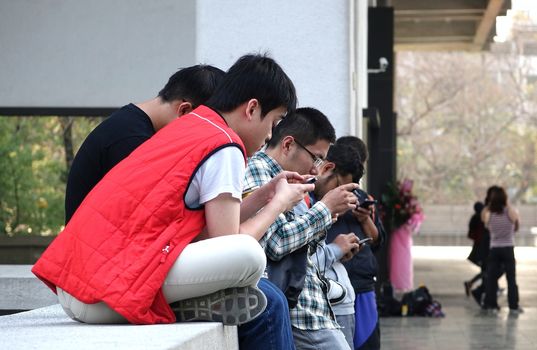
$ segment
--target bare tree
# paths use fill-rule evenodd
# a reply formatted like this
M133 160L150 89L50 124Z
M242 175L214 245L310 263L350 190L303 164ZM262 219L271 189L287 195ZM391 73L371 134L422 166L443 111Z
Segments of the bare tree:
M440 53L402 52L398 58L396 105L398 116L398 176L416 179L416 189L424 201L431 203L466 203L482 197L487 187L493 184L500 184L509 189L512 200L517 201L523 200L527 192L536 187L536 162L537 126L535 120L537 109L534 103L536 95L529 79L531 68L517 53L500 55L488 53Z

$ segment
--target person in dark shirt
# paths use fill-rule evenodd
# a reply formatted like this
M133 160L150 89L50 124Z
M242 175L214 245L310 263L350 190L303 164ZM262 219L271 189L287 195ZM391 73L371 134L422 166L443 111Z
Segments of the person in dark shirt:
M369 237L373 240L360 247L360 251L349 260L343 263L347 271L356 296L355 303L355 320L354 349L380 349L380 333L375 292L375 288L378 266L374 253L384 241L386 235L375 204L369 207L369 218L375 226L375 230L365 229L363 212L354 211L348 212L337 220L328 232L326 239L328 243L333 241L339 234L353 232L360 240ZM360 156L361 161L364 168L368 157L367 147L361 139L353 136L346 136L338 139L335 144L353 146ZM356 189L359 203L372 198L368 193L361 189ZM360 183L362 173L353 176L352 182Z
M354 350L355 318L355 295L353 286L343 262L352 258L360 249L359 239L347 225L337 225L351 211L346 211L334 221L333 225L327 230L328 244L318 244L316 252L312 259L316 264L320 273L325 279L327 294L332 310L350 348ZM331 145L325 160L319 170L314 191L310 193L310 203L314 203L323 198L328 192L348 183L352 183L354 178L359 178L363 173L363 167L360 157L355 148L348 145L342 145L337 142ZM364 232L373 235L376 229L369 217L369 210L357 207L353 212L359 212L364 224ZM351 221L357 220L351 214ZM333 231L338 229L338 235Z
M106 173L159 130L176 118L188 113L198 106L204 103L211 95L225 74L222 70L208 65L198 65L182 69L170 77L168 82L155 98L138 104L131 103L118 110L100 124L90 133L81 146L74 159L68 176L65 200L65 220L66 224L87 195Z
M481 219L481 212L485 205L479 201L474 203L474 214L472 215L468 225L468 238L473 240L472 249L467 259L476 265L482 267L485 254L486 253L483 248L483 239L485 228L485 226ZM482 278L483 274L480 272L471 279L464 282L465 293L469 297L474 283Z

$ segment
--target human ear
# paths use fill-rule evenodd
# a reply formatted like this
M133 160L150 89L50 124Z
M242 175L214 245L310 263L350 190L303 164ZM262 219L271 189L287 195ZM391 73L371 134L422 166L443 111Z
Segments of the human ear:
M281 147L284 154L289 154L292 143L293 145L294 140L292 136L285 136L281 141Z
M190 113L193 109L193 107L191 103L186 101L180 104L177 109L177 116L179 117L186 114Z
M327 161L325 161L319 170L319 174L322 175L326 173L326 172L333 171L335 168L335 163Z
M256 109L259 107L259 103L257 99L251 99L247 102L246 109L246 115L248 119L248 120L252 120Z

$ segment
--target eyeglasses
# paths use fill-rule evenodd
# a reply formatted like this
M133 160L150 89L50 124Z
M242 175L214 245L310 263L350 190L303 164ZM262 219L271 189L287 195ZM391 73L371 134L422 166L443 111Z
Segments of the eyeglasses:
M317 156L310 151L303 145L298 141L295 139L294 138L295 143L308 153L312 158L313 162L313 165L317 168L321 166L323 164L324 160L321 158Z

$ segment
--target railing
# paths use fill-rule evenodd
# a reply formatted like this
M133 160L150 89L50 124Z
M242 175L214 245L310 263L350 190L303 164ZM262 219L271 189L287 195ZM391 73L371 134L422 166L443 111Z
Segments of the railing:
M473 205L424 205L425 219L419 233L414 238L414 245L471 245L472 242L466 238L468 229L468 223L470 218L473 213ZM516 207L520 215L520 229L516 236L515 240L516 246L537 246L537 205L518 205Z

